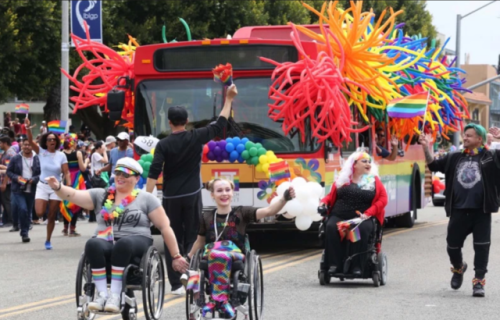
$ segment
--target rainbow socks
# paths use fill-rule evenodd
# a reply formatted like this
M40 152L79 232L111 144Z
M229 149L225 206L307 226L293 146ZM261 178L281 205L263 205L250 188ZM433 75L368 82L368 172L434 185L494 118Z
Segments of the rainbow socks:
M121 294L122 290L122 285L123 273L125 268L124 267L120 267L112 266L111 275L111 293L120 294Z
M94 281L96 288L99 293L105 293L107 297L107 288L106 273L106 269L104 268L99 268L97 269L91 269L93 281Z

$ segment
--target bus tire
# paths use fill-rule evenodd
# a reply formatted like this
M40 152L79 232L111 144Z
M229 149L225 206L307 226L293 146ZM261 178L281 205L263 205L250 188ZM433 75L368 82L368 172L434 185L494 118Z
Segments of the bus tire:
M401 216L396 218L396 223L398 227L408 228L412 228L414 225L415 220L417 216L417 207L418 209L417 201L418 197L417 196L417 190L415 182L416 182L415 175L414 177L412 186L411 201L411 206L410 211Z

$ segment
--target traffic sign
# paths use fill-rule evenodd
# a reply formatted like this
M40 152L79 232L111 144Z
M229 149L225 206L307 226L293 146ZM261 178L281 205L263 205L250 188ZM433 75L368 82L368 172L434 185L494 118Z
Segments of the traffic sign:
M101 1L89 0L71 0L71 32L75 35L81 38L86 38L86 34L84 25L84 21L87 23L89 30L91 40L102 43L102 5ZM71 45L74 46L73 40Z

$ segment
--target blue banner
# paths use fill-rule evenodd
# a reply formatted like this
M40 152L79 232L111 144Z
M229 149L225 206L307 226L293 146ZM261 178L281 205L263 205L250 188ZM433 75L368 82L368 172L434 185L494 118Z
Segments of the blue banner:
M84 25L84 21L87 23L89 30L91 40L102 43L102 5L101 1L83 0L71 0L71 32L75 35L81 38L86 38L86 34ZM74 46L73 40L71 45Z

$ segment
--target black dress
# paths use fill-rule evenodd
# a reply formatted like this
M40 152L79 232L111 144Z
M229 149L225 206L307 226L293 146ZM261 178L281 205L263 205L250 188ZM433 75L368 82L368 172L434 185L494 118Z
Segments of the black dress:
M337 225L338 222L351 219L358 217L356 211L363 213L371 207L375 194L375 185L360 188L356 183L352 183L338 189L335 203L332 209L331 214L326 224L326 238L325 255L326 269L332 266L337 267L337 272L346 273L351 273L356 267L363 271L366 260L366 255L361 255L354 258L350 266L349 270L343 270L345 258L359 252L367 251L370 235L374 231L375 225L373 219L368 219L360 224L359 228L361 239L354 243L346 238L341 240Z

